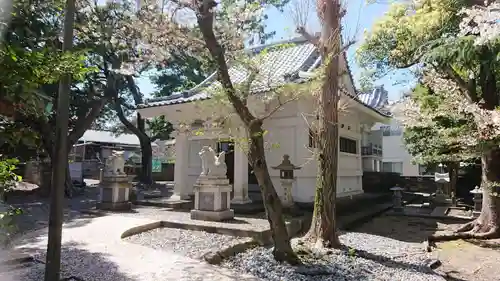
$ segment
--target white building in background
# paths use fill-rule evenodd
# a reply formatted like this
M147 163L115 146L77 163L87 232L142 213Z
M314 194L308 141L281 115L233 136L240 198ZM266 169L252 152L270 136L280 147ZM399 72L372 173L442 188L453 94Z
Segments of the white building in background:
M389 124L376 123L370 130L365 131L363 138L363 167L364 171L386 172L392 172L399 173L403 176L409 177L430 175L426 170L426 166L417 165L412 163L413 158L406 149L403 138L404 128L395 119L391 119ZM383 86L378 86L370 93L364 93L359 95L359 99L364 103L383 112L388 112L390 104L388 97L388 93Z
M251 171L245 152L231 141L231 138L240 139L245 137L246 133L239 117L232 112L224 112L212 102L210 88L217 84L215 75L211 75L208 79L189 91L173 94L169 97L150 100L137 108L138 112L145 118L164 116L171 121L176 129L175 146L175 195L184 199L193 193L193 186L201 171L201 160L198 153L203 146L211 146L215 149L226 152L227 175L233 187L233 203L248 203L248 191L260 191L254 175ZM295 179L292 189L293 199L297 202L309 203L314 201L317 165L312 153L314 148L309 125L316 120L317 99L311 95L289 102L265 121L263 127L269 132L264 136L266 144L280 144L266 151L266 160L273 183L279 194L283 195L278 171L269 167L280 165L284 154L289 155L291 162L302 169L295 171ZM342 103L348 104L348 110L339 117L339 158L338 197L350 196L362 193L362 177L365 164L373 163L379 168L381 161L381 145L377 144L376 149L372 150L367 149L371 143L368 139L371 135L371 128L378 122L389 122L389 116L370 105L371 99L366 102L359 99L348 67L346 57L342 56L340 66L348 75L342 75L342 82L348 94L341 96ZM294 43L289 47L272 49L264 55L259 71L263 78L257 79L251 86L252 93L247 100L248 107L256 116L264 116L270 113L275 105L263 106L260 98L264 92L272 91L273 87L292 82L305 83L311 72L321 64L321 58L315 47L302 38L297 38L289 41L275 44ZM232 66L229 71L233 83L238 84L246 81L248 73L243 67ZM213 116L215 112L223 117L227 116L233 129L228 136L217 127L211 126L221 118ZM273 45L254 47L250 51L254 53L258 53ZM197 134L193 128L201 128L204 134ZM191 130L183 129L183 124L190 125Z

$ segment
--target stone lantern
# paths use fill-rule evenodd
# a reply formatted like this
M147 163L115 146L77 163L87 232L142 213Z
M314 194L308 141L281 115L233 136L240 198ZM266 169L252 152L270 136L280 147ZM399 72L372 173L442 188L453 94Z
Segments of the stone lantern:
M288 208L293 207L293 200L292 191L293 183L295 180L294 174L294 170L299 170L300 168L291 163L289 155L285 154L282 161L279 165L271 168L280 171L280 179L282 186L284 194L282 201L283 207Z
M471 189L470 193L473 194L474 209L472 215L477 218L480 215L482 207L482 201L483 189L478 186L476 186L472 191Z
M396 186L391 188L390 190L394 192L393 197L393 205L394 211L398 212L402 212L403 211L402 200L402 195L401 191L405 190L397 185Z

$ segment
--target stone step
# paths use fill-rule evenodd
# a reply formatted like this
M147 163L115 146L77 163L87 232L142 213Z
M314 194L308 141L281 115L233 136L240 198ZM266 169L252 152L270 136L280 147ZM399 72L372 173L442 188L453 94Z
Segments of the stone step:
M366 222L370 221L373 218L391 209L392 207L392 203L382 203L372 206L371 208L362 210L348 215L340 216L337 218L337 222L338 228L345 230L349 230L361 225Z
M431 213L430 216L438 216L438 217L442 216L446 216L449 207L445 206L439 206L435 208L434 209Z
M231 209L233 209L236 214L255 214L260 213L265 211L265 209L263 203L258 201L257 202L253 201L251 203L245 204L231 204Z
M192 200L177 200L164 197L159 197L161 198L152 198L148 199L136 200L134 203L135 205L146 206L161 207L175 209L184 209L188 210L193 208L194 204Z

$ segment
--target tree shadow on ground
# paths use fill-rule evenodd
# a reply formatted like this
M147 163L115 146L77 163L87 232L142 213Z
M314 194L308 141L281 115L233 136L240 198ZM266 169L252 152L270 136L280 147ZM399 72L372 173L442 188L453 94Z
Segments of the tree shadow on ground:
M373 273L368 270L361 268L352 267L349 263L327 262L318 263L318 258L317 257L307 261L303 265L296 268L296 273L306 276L324 276L329 278L334 277L342 277L341 280L354 280L358 281L365 280L369 281L373 280ZM342 254L353 259L360 258L371 261L384 267L393 269L402 270L407 272L432 276L439 276L449 281L466 281L468 280L450 277L435 271L426 263L413 263L397 260L398 257L389 257L369 252L364 250L350 248L343 245L341 249ZM342 272L349 272L341 276L338 275ZM320 260L325 260L328 258L323 258Z
M50 198L43 197L35 193L24 195L17 195L12 197L7 200L7 204L11 205L12 207L21 209L22 213L13 217L13 221L15 225L12 235L19 236L31 231L47 227L49 218L50 206ZM65 198L64 205L64 222L68 224L64 227L80 226L88 222L96 216L91 214L82 214L81 211L95 206L97 198L97 190L94 188L88 188L85 193L71 198ZM72 224L73 221L78 221Z
M385 214L374 218L370 221L364 224L354 228L350 231L377 235L405 242L414 243L421 243L427 240L427 237L437 232L456 230L463 222L456 220L446 220L440 219L405 216L399 215L397 216Z
M119 266L109 259L108 255L98 252L90 252L78 243L65 243L62 248L61 259L61 278L69 278L65 280L92 281L107 281L111 280L132 281L139 281L138 276L134 276L120 271ZM31 254L31 260L20 263L16 267L12 264L3 271L0 272L0 280L7 281L28 281L43 280L45 267L45 248L34 247L32 248L23 248L22 251ZM72 280L70 277L74 277Z

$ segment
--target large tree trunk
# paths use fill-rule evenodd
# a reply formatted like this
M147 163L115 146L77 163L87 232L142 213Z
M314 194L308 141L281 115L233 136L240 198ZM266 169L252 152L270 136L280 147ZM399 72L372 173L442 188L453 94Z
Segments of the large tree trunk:
M140 140L141 152L141 172L140 179L141 183L145 184L146 185L150 185L153 183L152 168L152 146L149 137L147 138L139 138Z
M137 114L137 127L133 124L126 118L120 103L115 102L115 108L117 115L124 126L130 131L137 136L140 142L141 150L141 172L139 176L140 182L146 185L150 185L153 183L152 170L152 150L151 141L150 137L146 134L145 123L144 119L142 118L140 114Z
M153 183L152 170L152 151L151 140L147 134L146 135L146 130L145 121L140 114L137 114L137 128L138 130L137 135L140 141L142 159L141 163L142 167L141 182L146 185L150 185Z
M264 138L263 140L264 132L261 125L250 129L250 138L251 140L249 152L249 159L261 190L267 217L271 228L272 237L274 244L273 254L276 260L281 262L285 261L293 265L300 264L300 261L290 245L290 238L286 228L285 222L283 218L283 208L279 197L273 185L268 169L267 163L265 157Z
M496 147L484 153L481 158L482 170L482 178L481 187L483 191L482 208L480 216L475 220L460 227L454 234L434 235L428 237L428 250L430 251L435 242L443 241L447 241L459 239L489 239L500 238L500 199L499 195L500 191L500 148Z
M451 196L453 206L456 206L456 199L457 193L456 195L457 190L456 189L458 178L458 172L460 167L459 162L452 162L448 164L449 171L449 175L450 179L448 195Z
M75 186L74 188L73 182L71 178L69 167L69 162L67 165L65 187L65 193L66 197L71 198L73 197L75 190Z
M318 246L340 248L340 242L337 234L335 218L336 214L336 205L335 207L338 167L338 113L339 91L339 64L340 46L341 42L340 37L340 3L337 1L319 1L317 6L319 18L322 20L323 29L320 42L323 46L322 53L323 58L328 64L325 70L326 74L323 84L321 98L319 131L317 134L317 144L319 148L318 171L314 207L314 211L311 226L305 237L306 240L313 242Z

